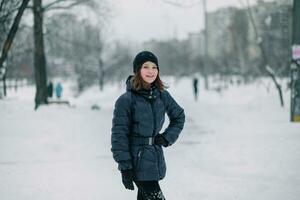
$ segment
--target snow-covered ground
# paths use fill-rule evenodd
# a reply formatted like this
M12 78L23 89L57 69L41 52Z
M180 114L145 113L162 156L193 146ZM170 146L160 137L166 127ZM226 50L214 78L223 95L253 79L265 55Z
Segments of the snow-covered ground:
M170 86L169 91L184 108L186 113L186 123L182 134L175 145L166 149L165 153L168 169L166 178L160 184L168 200L232 200L236 199L245 200L299 200L300 193L300 123L289 123L289 92L284 92L286 106L281 109L276 91L270 86L270 93L266 89L267 81L263 84L257 82L246 86L233 86L221 93L213 92L206 92L200 89L199 102L194 102L190 79L175 80L170 77L165 79ZM37 111L33 110L34 88L28 87L21 89L16 93L9 91L9 96L0 102L0 200L114 200L118 199L127 200L136 199L136 191L132 192L123 188L117 166L113 160L110 150L110 131L113 106L116 99L124 90L124 84L106 85L105 91L101 92L95 86L76 98L72 97L72 92L66 85L64 98L70 100L72 106L60 105L43 106ZM92 110L90 106L98 104L101 110Z

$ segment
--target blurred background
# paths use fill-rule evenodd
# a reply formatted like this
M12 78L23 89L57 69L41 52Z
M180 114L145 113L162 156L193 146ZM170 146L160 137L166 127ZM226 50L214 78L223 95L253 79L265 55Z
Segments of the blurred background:
M136 192L125 191L110 149L111 122L115 101L125 90L125 80L132 72L132 62L135 55L142 50L152 50L158 57L162 80L169 86L168 90L185 111L186 117L185 126L177 142L165 151L168 169L166 178L160 184L167 199L246 200L298 200L300 195L300 123L300 109L300 0L87 0L0 0L0 193L0 200L62 200L136 199Z
M176 77L189 76L197 74L205 80L205 88L210 89L209 77L218 77L226 85L232 76L238 77L238 82L246 82L252 79L273 75L277 78L290 77L290 69L292 38L292 16L293 4L292 0L275 0L271 1L255 0L206 1L188 0L151 0L147 1L135 0L128 1L116 0L112 1L102 0L51 0L36 1L2 0L0 10L1 15L0 42L3 51L1 59L1 96L6 96L5 80L18 82L25 79L28 84L35 84L37 89L35 99L36 105L47 103L46 85L56 77L71 79L77 83L78 93L93 84L99 84L100 89L104 87L107 82L124 79L132 72L131 68L133 56L139 51L143 49L151 50L158 55L162 75L171 75ZM21 3L25 11L20 14ZM7 87L12 87L9 83Z

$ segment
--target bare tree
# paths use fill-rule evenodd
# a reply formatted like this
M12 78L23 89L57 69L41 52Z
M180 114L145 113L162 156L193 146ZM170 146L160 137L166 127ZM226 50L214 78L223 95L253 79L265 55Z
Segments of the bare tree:
M14 16L16 12L19 8L22 1L18 0L1 0L0 5L0 31L4 33L8 32L8 28L10 27L11 23L13 20L15 16Z
M103 46L103 42L101 37L101 33L99 30L98 33L96 37L96 52L98 59L99 73L98 77L99 83L99 87L101 91L103 90L104 86L104 81L106 68L105 68L102 56Z
M42 0L33 0L33 8L32 6L34 17L34 45L35 43L34 57L35 79L36 83L35 106L36 110L40 105L48 103L47 98L47 84L46 63L46 59L44 47L43 21L44 12L55 9L67 9L75 6L80 4L84 4L84 3L88 4L92 2L92 0L54 0L50 3L49 3L44 6L42 4Z
M37 109L39 105L48 103L47 98L47 85L46 64L46 59L44 49L43 27L43 13L42 0L33 0L33 4L34 26L34 68L36 85L35 104L35 109Z
M271 78L277 89L279 95L280 101L282 107L284 106L284 102L283 99L281 86L276 79L276 77L274 71L270 65L270 63L267 56L266 51L263 45L264 40L260 36L258 32L257 26L256 26L252 11L250 5L249 0L246 0L246 5L249 20L253 28L257 42L258 45L261 52L263 62L264 68L265 66L265 71ZM240 0L241 4L245 5L244 4L244 3Z
M0 79L2 75L3 76L4 84L4 94L6 94L5 80L6 74L6 66L4 66L4 63L7 58L8 53L12 45L13 41L18 29L21 19L26 8L29 2L29 0L23 0L21 5L18 10L18 12L10 29L6 39L3 46L2 51L0 58L0 72L3 71L0 74ZM0 5L0 12L2 8L4 0L3 0Z

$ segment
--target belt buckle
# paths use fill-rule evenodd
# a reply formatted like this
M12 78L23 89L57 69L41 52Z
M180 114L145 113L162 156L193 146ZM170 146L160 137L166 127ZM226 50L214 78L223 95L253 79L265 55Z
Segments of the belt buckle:
M148 145L153 145L153 139L154 138L150 137L148 139Z

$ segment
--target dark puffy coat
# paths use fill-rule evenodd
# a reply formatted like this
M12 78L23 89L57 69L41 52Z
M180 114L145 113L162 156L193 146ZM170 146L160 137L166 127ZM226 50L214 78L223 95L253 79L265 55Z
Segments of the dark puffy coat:
M133 169L136 180L142 181L151 180L159 180L165 177L166 169L166 165L163 153L162 147L157 145L138 144L134 141L143 138L154 137L159 133L163 126L165 119L165 112L168 116L170 121L169 125L162 134L168 142L168 145L172 145L177 139L180 133L183 128L185 119L184 110L180 107L166 90L160 92L156 87L153 87L149 90L142 90L136 91L132 89L130 82L128 77L127 84L127 91L116 100L112 124L111 149L115 160L119 165L118 170Z

